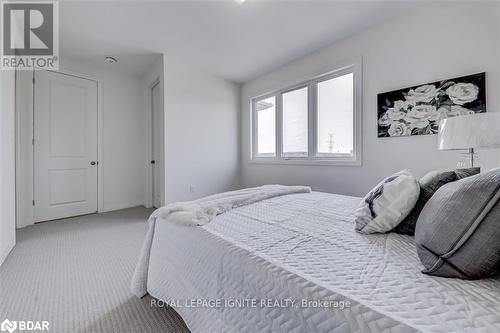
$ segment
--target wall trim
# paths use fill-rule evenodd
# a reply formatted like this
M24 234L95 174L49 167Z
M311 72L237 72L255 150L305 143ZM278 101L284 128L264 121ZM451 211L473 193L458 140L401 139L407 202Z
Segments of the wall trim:
M109 212L124 209L136 207L141 207L152 208L150 207L145 206L143 202L138 201L136 202L126 203L122 203L107 205L101 210L100 209L99 213Z
M149 162L153 159L153 127L152 92L153 87L158 84L160 91L162 88L160 74L153 79L147 82L146 94L147 98L147 113L146 118L149 137L147 141L147 156ZM152 169L149 163L146 172L145 200L144 205L147 209L153 207L154 200L153 197L153 174ZM161 164L164 169L164 157L163 150L162 148ZM163 203L163 190L161 195L162 196L161 200ZM163 131L164 131L164 126L161 126Z
M0 266L4 263L6 259L9 255L10 253L13 249L16 243L15 240L7 244L7 246L6 246L1 249L0 250Z

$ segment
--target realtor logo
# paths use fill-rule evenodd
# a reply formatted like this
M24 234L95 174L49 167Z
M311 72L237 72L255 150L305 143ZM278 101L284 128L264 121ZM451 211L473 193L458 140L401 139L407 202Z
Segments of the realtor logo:
M58 69L58 3L55 1L1 1L1 16L2 20L1 47L1 55L0 68L5 69L31 69L35 68L48 69Z
M7 331L10 333L11 333L15 331L17 327L17 323L15 322L16 321L12 322L8 319L5 319L0 325L0 329L3 333L3 331Z

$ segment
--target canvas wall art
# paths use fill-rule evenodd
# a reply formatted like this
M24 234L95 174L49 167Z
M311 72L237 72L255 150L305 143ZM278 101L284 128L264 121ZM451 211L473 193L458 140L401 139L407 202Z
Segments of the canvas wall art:
M439 123L441 119L475 113L486 112L486 92L485 73L475 74L411 87L378 94L378 137L390 137L434 134L438 132Z

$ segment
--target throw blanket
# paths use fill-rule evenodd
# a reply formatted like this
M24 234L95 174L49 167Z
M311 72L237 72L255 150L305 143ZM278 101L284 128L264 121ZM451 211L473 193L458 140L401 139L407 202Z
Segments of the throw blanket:
M306 193L311 192L311 187L301 186L265 185L259 187L249 188L236 191L226 192L205 197L194 201L174 203L160 208L153 212L150 218L165 218L169 217L169 220L186 225L193 225L202 226L209 222L216 216L232 209L250 204L267 199L279 196L296 193Z
M147 278L149 262L149 256L154 234L155 225L158 218L164 219L170 222L183 224L189 226L201 226L206 224L218 215L228 211L232 209L275 197L295 193L307 193L311 192L310 187L300 186L264 185L264 186L245 189L217 194L192 201L175 203L162 207L153 212L149 220L149 227L131 283L131 290L136 296L141 297L147 294Z

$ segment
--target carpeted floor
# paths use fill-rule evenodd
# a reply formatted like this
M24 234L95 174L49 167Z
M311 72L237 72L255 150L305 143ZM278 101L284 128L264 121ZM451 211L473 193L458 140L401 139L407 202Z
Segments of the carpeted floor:
M50 324L50 332L107 332L189 332L181 318L170 308L151 307L149 295L140 300L129 292L129 284L147 228L146 219L152 211L144 208L133 208L107 213L90 215L42 223L18 230L17 235L17 244L0 269L0 323L6 318L13 320L48 320Z

